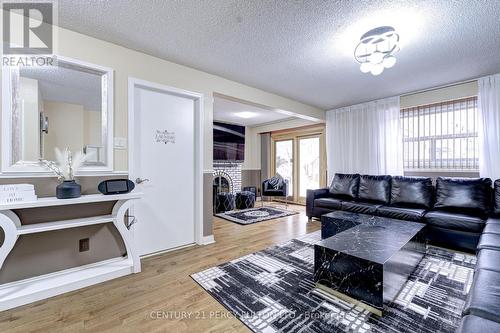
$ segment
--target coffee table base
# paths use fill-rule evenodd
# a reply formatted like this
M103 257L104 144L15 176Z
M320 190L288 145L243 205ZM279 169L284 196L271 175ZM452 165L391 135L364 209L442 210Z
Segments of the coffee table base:
M316 283L315 285L317 289L318 289L322 292L328 294L326 295L331 295L348 303L357 306L370 312L376 315L381 317L383 315L383 311L381 311L381 310L364 303L361 301L339 292L326 286L319 283Z

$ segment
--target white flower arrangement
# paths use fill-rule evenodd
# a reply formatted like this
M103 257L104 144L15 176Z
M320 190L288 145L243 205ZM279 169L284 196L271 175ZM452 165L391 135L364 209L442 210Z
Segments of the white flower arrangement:
M49 161L44 159L40 159L40 162L47 168L55 173L59 181L74 180L75 176L75 172L82 166L86 159L90 157L90 154L84 154L79 151L73 156L72 152L67 148L62 151L55 147L55 153L57 162L53 161Z

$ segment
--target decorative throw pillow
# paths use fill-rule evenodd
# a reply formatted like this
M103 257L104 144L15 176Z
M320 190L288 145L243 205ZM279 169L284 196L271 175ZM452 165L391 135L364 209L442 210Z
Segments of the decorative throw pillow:
M281 175L277 174L276 175L269 179L268 183L273 189L277 190L281 188L284 181Z

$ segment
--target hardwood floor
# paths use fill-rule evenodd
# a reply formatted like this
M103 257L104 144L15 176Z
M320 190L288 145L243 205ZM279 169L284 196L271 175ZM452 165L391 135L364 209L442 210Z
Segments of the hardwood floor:
M301 214L244 226L214 217L214 228L215 244L187 248L148 258L142 260L142 273L131 275L0 313L0 332L77 332L81 331L102 332L243 332L249 331L238 319L232 318L224 308L190 278L191 274L319 229L321 224L317 221L308 222L302 206L289 206L289 209L299 210Z

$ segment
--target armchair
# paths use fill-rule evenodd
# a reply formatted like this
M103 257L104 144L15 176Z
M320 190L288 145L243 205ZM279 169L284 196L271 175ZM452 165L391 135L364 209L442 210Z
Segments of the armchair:
M285 199L285 203L286 209L288 206L287 198L288 192L288 182L285 180L283 180L278 188L276 188L270 184L270 179L268 179L263 181L262 186L262 197L284 197ZM263 206L263 198L261 198L261 206Z

